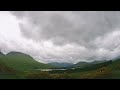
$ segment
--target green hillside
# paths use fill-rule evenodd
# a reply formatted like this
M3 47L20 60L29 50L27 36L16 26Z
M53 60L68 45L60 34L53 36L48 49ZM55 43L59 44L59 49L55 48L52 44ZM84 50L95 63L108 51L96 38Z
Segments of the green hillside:
M110 59L110 61L98 64L91 65L91 66L79 69L76 69L72 71L68 71L71 73L71 77L73 78L88 79L120 79L120 59L119 59L112 61Z
M0 53L0 79L120 79L120 59L113 60L107 61L96 61L88 63L89 62L80 62L76 64L69 68L61 68L65 70L62 70L58 69L55 67L51 65L47 64L45 64L38 62L31 57L31 56L18 52L11 52L6 55L5 55L2 53ZM52 68L54 69L51 71L41 71L35 69L49 69ZM58 70L55 70L56 69Z
M59 70L55 71L57 70L53 71L55 70L49 72L54 73L71 73L84 72L96 70L103 67L106 67L112 63L112 61L107 61L102 63L96 64L92 64L85 67L80 68L70 69L70 68L64 71Z
M36 72L28 73L27 78L40 79L44 78L49 79L95 79L102 78L100 79L112 78L111 75L112 75L111 73L111 69L107 67L112 64L112 61L108 61L103 63L97 64L93 64L93 65L81 68L76 68L74 69L70 68L72 69L60 70L54 70L46 72L38 72L40 71Z
M4 56L4 55L1 51L0 53L0 57Z
M1 59L2 55L1 53L0 57L1 55L0 60L0 79L13 79L18 78L16 74L16 70L13 70L15 69L8 67L4 62L3 63Z
M99 61L87 62L79 62L71 66L74 67L81 67L79 68L91 66L93 65L103 63L108 61L103 60L105 61L101 60L103 61Z
M1 61L4 62L7 66L15 69L20 71L24 71L38 69L43 69L44 67L44 69L48 68L52 68L52 66L50 65L45 64L38 62L28 55L22 53L16 52L11 52L6 55L2 57L1 56Z
M116 59L118 60L112 61L114 62L107 67L110 68L112 71L112 77L110 78L116 79L120 79L120 59Z

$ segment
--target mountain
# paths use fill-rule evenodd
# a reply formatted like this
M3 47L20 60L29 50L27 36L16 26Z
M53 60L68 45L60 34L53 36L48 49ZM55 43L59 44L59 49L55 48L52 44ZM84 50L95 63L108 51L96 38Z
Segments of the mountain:
M3 56L5 55L1 52L0 53L0 57Z
M92 64L97 64L107 62L106 60L100 60L102 61L97 61L89 62Z
M9 67L4 63L1 61L0 62L0 72L14 72L15 70L14 69Z
M73 65L73 67L84 67L90 65L90 63L86 62L80 62L78 63Z
M16 78L17 79L18 78L16 74L16 70L6 65L2 60L2 58L6 55L0 54L0 79L15 79Z
M50 65L54 66L58 68L72 68L72 67L76 68L80 67L78 68L82 67L80 68L90 66L94 64L97 64L107 62L104 60L105 61L101 60L103 61L99 61L87 62L79 62L75 64L69 63L57 63L59 62L47 63Z
M35 60L30 56L26 54L18 52L11 52L9 53L3 57L2 57L1 61L7 65L7 66L16 70L23 71L31 70L40 69L46 69L54 67L53 66L46 64L41 63Z
M48 64L53 66L63 68L61 67L65 68L63 67L69 67L73 65L72 63L60 63L54 62L52 63L48 63Z
M67 70L67 72L71 73L75 73L71 75L76 78L83 77L81 78L86 78L91 79L89 78L93 79L96 78L97 79L101 78L102 79L120 79L120 59L115 59L117 60L111 60L100 63L97 62L97 64L92 64L89 66L82 68L77 68L73 70Z
M112 61L114 62L107 67L110 68L112 73L112 79L120 79L120 57L119 59L117 57L117 59Z
M99 61L87 62L78 62L78 63L73 65L73 67L85 67L90 66L96 64L98 64L106 62L106 60L101 60L103 61Z
M120 59L120 56L118 56L113 59L111 60L115 61Z

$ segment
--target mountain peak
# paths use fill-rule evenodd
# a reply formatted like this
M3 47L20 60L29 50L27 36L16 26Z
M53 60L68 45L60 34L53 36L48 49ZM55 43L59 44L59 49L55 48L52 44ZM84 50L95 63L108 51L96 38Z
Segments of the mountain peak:
M28 57L32 59L34 58L29 55L21 52L12 51L7 54L9 56L10 55L14 55L12 56L17 55Z
M6 55L13 54L24 54L24 53L13 51L10 52Z

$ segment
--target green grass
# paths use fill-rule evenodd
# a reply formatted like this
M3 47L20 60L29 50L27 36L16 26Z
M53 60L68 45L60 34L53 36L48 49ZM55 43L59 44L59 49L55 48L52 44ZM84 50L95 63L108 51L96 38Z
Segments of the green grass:
M112 77L110 78L115 79L120 79L120 59L113 61L113 63L108 66L108 67L112 69Z
M17 79L20 78L15 75L11 73L0 73L0 79Z

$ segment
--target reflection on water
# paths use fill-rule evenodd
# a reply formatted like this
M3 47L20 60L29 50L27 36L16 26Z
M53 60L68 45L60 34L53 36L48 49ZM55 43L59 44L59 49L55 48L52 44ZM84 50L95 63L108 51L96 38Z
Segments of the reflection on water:
M66 69L35 69L37 70L44 71L48 71L59 70L68 70ZM69 68L72 69L76 69L74 68Z
M48 71L59 70L67 70L65 69L35 69L37 70L44 71Z

